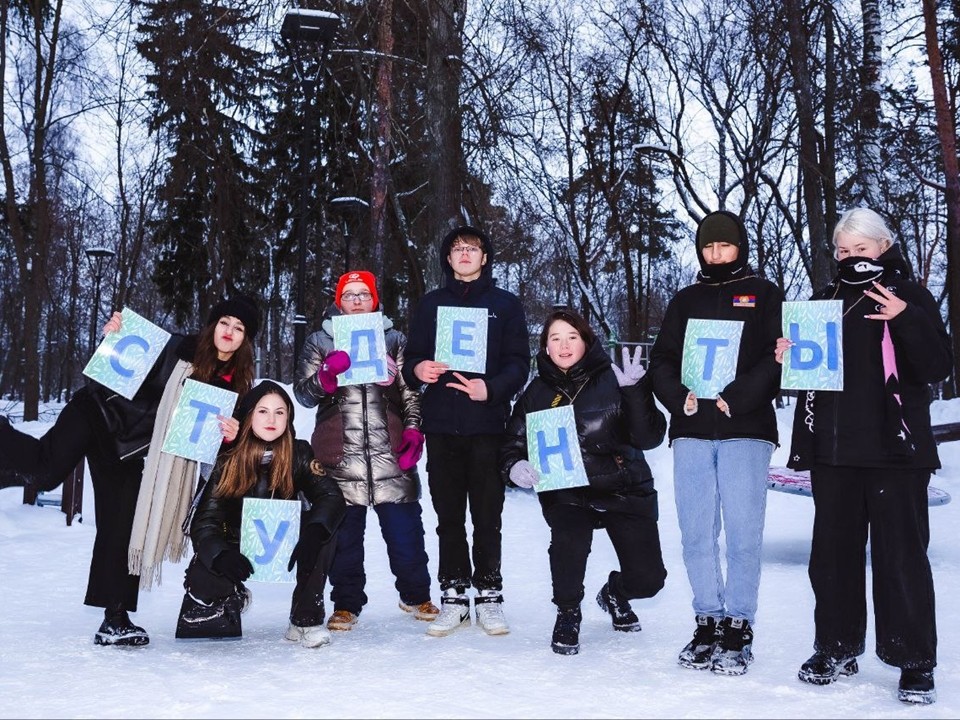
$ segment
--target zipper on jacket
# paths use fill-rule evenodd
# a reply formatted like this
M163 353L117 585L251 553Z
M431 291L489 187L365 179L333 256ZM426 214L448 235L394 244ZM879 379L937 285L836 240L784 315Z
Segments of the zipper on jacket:
M367 384L360 385L361 393L362 420L363 434L363 452L366 474L368 497L368 504L372 507L374 503L374 489L372 463L370 451L368 416Z

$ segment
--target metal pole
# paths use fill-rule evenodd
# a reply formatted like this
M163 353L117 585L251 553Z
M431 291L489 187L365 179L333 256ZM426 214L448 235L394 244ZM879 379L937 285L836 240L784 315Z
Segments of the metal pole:
M297 285L296 290L296 314L294 320L294 368L299 360L305 340L306 311L305 306L305 284L307 249L307 226L310 154L313 129L313 95L314 83L308 81L304 83L306 104L300 156L300 169L301 191L299 212Z

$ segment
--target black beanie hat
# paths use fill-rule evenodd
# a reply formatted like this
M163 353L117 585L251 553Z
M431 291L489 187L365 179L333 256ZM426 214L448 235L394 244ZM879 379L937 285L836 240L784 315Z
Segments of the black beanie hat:
M698 253L702 253L704 247L710 243L723 242L742 247L746 247L746 230L740 218L736 215L727 211L716 211L705 216L697 227L696 241Z
M293 433L294 413L294 405L289 395L282 386L271 380L263 380L244 395L238 405L235 417L242 422L245 417L254 410L257 404L265 395L273 393L280 395L284 400L288 409L288 424Z
M257 334L259 326L259 310L256 300L247 295L238 295L214 305L209 314L207 324L211 325L217 323L221 317L228 316L236 317L244 324L246 337L252 342Z

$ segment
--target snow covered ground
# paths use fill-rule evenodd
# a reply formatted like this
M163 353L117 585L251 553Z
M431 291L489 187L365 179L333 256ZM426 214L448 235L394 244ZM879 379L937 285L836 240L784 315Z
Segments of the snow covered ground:
M135 620L151 633L150 645L137 650L95 647L91 639L101 620L101 611L82 604L94 532L93 493L88 481L84 493L84 521L68 528L56 507L22 506L20 488L0 490L0 717L220 717L546 718L708 717L723 718L869 717L960 718L960 545L953 534L960 523L960 445L959 441L940 446L944 467L931 483L952 494L954 502L930 509L932 532L930 554L937 589L940 651L936 677L940 701L929 707L908 706L896 701L898 670L882 664L874 654L871 627L859 675L820 689L797 681L796 671L811 652L813 600L806 572L814 505L808 497L769 492L762 579L754 651L756 660L745 677L733 678L679 668L675 658L693 631L690 592L683 566L672 488L672 454L665 444L648 455L660 489L660 528L668 576L665 588L653 599L633 602L644 628L640 634L615 633L593 598L617 560L607 537L597 532L588 568L580 655L556 656L548 647L554 618L547 559L548 533L535 497L521 491L508 491L503 520L504 609L513 629L509 636L487 637L475 626L446 638L427 638L424 624L400 611L375 517L368 521L367 547L368 603L354 631L335 634L331 646L309 651L283 640L291 586L253 583L254 605L244 617L244 637L238 641L176 641L174 635L185 565L166 564L162 586L142 594ZM425 495L424 516L432 575L436 567L435 513ZM960 421L960 399L933 405L934 423ZM793 405L779 411L781 439L787 445ZM312 413L297 409L298 436L309 437ZM50 422L24 424L28 431L40 435ZM788 447L779 447L772 464L784 465Z

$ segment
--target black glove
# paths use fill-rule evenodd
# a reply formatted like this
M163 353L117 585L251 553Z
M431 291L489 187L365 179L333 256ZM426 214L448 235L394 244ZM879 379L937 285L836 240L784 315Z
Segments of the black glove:
M306 560L313 561L319 552L321 547L329 538L329 534L323 525L315 523L302 526L300 536L296 545L291 553L287 568L288 572L292 571L299 557L303 557Z
M235 583L241 583L252 575L254 570L252 565L248 559L238 549L230 548L221 553L213 560L212 569L216 572Z

